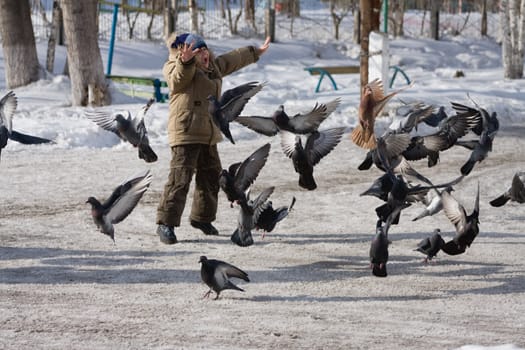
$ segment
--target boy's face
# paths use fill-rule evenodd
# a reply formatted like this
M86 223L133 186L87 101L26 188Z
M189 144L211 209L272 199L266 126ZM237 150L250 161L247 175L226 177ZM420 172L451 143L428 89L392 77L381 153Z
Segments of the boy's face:
M196 54L196 58L200 66L201 66L207 69L209 67L210 61L210 54L207 48L203 47L202 47L198 53Z

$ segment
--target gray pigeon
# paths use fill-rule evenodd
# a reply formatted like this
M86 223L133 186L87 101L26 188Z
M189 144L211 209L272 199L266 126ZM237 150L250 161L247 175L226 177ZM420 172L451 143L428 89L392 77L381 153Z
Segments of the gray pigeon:
M205 256L201 256L199 261L201 264L201 268L200 272L202 281L211 289L203 296L208 298L213 290L216 294L214 301L218 299L221 292L228 289L241 291L245 291L231 282L230 278L234 277L249 282L248 274L240 269L230 264L223 261L213 259L209 259Z
M371 242L369 253L370 262L372 270L373 275L379 277L387 277L387 269L386 265L388 261L389 255L388 248L389 242L388 238L387 233L382 225L381 219L376 223L376 233L374 237Z
M258 84L258 82L250 82L231 89L224 92L218 101L212 94L208 96L209 103L208 110L212 117L214 122L224 135L234 144L235 144L228 125L237 118L251 97L261 90L265 84Z
M243 116L236 119L237 122L261 134L268 136L278 135L279 131L284 130L296 134L308 134L317 131L320 125L340 104L340 99L337 98L329 102L320 104L318 102L311 111L305 114L298 113L291 117L286 114L284 110L284 106L281 104L271 117L255 116Z
M237 202L243 206L246 202L245 192L253 183L267 160L270 148L269 142L258 149L242 162L235 163L229 166L228 170L224 169L221 172L219 176L219 185L226 195L232 206L233 206L233 202Z
M292 160L295 170L299 175L299 186L308 190L313 190L318 187L313 176L314 167L319 161L333 150L341 140L346 127L338 127L320 131L316 131L310 134L307 139L304 148L302 143L301 136L295 134L287 131L281 131L281 143L282 149L285 155Z
M3 148L7 145L8 139L24 144L35 144L52 143L53 141L43 138L26 134L16 131L12 127L12 118L17 107L17 98L12 90L10 91L0 99L0 157Z
M439 162L440 152L448 149L457 144L458 139L466 135L467 133L478 125L481 119L478 112L474 110L459 110L456 115L448 117L443 112L438 125L438 131L434 133L424 136L416 136L412 137L410 144L407 149L403 152L403 156L408 160L418 160L426 157L428 162L428 167L433 167ZM456 104L452 102L453 107Z
M238 218L238 225L231 237L231 241L238 245L238 246L245 247L249 246L253 244L253 239L251 231L255 228L261 206L266 202L274 190L274 187L269 187L264 190L253 200L249 200L249 189L246 196L247 200L246 205L241 205L240 208Z
M514 174L511 187L501 195L491 201L490 200L490 205L496 207L500 207L504 205L509 201L513 201L521 204L525 202L525 172L518 172Z
M140 110L134 118L130 115L132 114L128 111L125 112L126 116L120 113L115 115L114 117L103 111L86 111L86 116L102 128L108 131L115 133L119 138L132 144L133 146L138 148L138 157L148 163L155 162L158 158L157 156L149 144L148 132L145 126L144 119L145 115L155 100L151 98L146 105Z
M102 203L94 197L89 197L86 203L91 204L91 215L98 229L104 234L109 236L114 241L114 225L124 220L136 206L151 183L152 177L149 170L130 178L114 189L110 197Z
M460 170L463 175L468 175L474 167L476 163L482 162L492 150L493 141L499 129L499 123L496 112L494 112L490 115L486 110L476 105L478 109L473 108L463 105L457 103L453 103L453 108L457 111L463 113L472 113L479 117L479 123L471 129L475 134L480 136L478 140L461 141L456 141L455 145L460 145L472 150L468 160L463 165Z
M424 262L427 263L433 259L445 243L443 239L440 234L440 229L435 229L432 236L426 238L419 242L415 250L420 252L426 255Z
M465 252L466 248L470 246L479 233L479 181L478 184L477 193L473 211L468 216L464 208L449 192L442 192L443 209L447 217L455 226L456 230L456 234L454 238L446 243L442 248L444 252L450 255L457 255Z

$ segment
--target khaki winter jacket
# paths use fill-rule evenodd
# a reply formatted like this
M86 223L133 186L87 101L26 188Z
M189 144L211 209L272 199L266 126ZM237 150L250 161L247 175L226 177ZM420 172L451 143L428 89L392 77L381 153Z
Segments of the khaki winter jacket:
M169 104L168 141L171 146L196 143L214 145L223 140L220 130L214 123L208 111L208 95L214 95L217 99L221 96L222 77L236 71L249 64L256 62L259 58L254 47L251 46L237 49L214 58L210 51L210 63L208 71L197 67L195 58L184 64L180 59L178 50L170 48L170 55L163 68L163 75L168 85L170 93Z

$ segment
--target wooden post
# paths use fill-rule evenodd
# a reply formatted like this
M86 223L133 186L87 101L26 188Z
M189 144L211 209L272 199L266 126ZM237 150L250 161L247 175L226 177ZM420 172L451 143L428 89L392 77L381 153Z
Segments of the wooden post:
M360 88L361 94L365 85L368 84L369 52L369 36L371 29L372 10L370 1L366 0L360 0L361 26L361 36L360 69Z

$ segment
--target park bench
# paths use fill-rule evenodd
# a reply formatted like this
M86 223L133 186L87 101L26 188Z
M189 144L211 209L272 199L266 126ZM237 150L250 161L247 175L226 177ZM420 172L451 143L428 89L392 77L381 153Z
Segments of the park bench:
M131 90L122 90L125 92L130 92L132 96L142 95L143 93L144 97L149 97L153 96L157 102L165 102L168 98L168 94L162 92L162 88L167 88L167 83L156 78L139 77L127 76L111 75L107 75L106 77L116 83L127 84L131 86ZM136 85L145 86L150 86L153 88L151 93L147 92L142 91L134 89Z
M356 74L360 72L360 66L315 66L303 68L307 71L312 75L320 75L315 91L316 93L320 91L321 82L322 82L325 76L329 79L333 86L334 90L338 90L337 85L332 75L339 74ZM394 65L388 68L395 70L389 82L389 86L391 89L399 72L403 76L407 84L410 84L411 82L406 73L399 67Z

